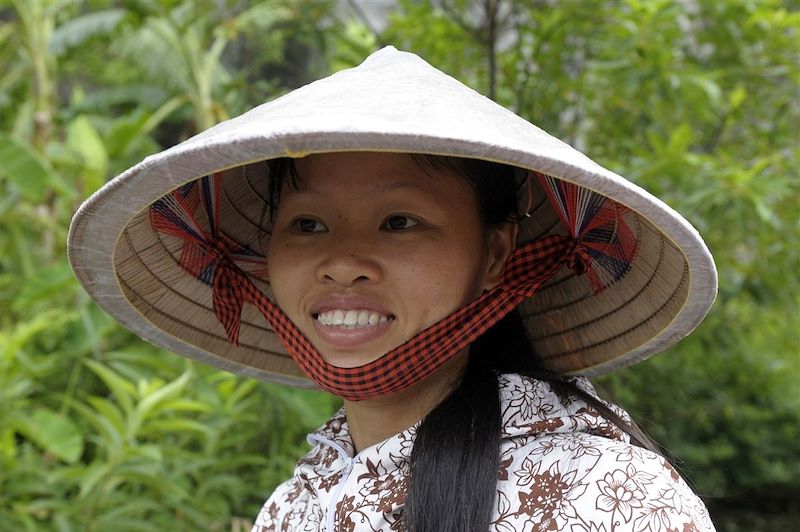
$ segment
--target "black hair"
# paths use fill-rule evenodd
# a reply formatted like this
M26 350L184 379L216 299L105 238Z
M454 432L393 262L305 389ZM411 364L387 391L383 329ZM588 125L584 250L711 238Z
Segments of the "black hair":
M634 444L658 453L656 444L632 421L624 419L600 400L577 386L575 381L547 370L536 355L520 314L516 309L499 321L470 346L468 361L462 376L448 395L426 415L418 427L410 460L410 483L406 498L403 523L408 532L447 532L484 531L489 529L494 507L499 467L501 423L498 377L500 373L516 373L548 382L561 401L566 403L577 397L630 437ZM519 219L517 195L520 184L517 168L508 165L472 159L413 154L414 162L425 171L449 171L464 178L474 190L481 220L487 230ZM277 159L269 162L268 208L273 219L283 182L288 179L289 186L296 187L299 179L291 159Z

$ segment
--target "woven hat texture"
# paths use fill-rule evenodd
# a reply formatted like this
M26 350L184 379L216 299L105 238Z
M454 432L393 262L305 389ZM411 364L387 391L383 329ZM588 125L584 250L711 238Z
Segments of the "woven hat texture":
M150 215L152 205L175 190L209 175L219 178L217 228L242 249L265 252L270 229L264 211L269 159L339 151L389 151L470 157L509 164L572 183L608 197L626 207L625 222L637 238L636 254L625 273L598 292L585 276L565 268L519 307L537 352L549 368L557 372L593 376L626 366L668 348L698 326L716 296L717 278L712 257L695 229L674 210L641 188L597 164L583 154L435 68L417 56L388 47L369 56L361 65L319 80L211 128L182 143L148 158L106 184L85 202L74 216L69 233L69 258L76 275L90 296L114 318L149 342L194 359L249 377L303 386L311 384L285 350L262 315L249 304L243 308L237 346L232 344L214 312L210 285L181 266L182 239L155 230ZM565 232L541 185L531 189L532 215L521 222L519 243ZM270 298L269 281L252 268L251 280Z

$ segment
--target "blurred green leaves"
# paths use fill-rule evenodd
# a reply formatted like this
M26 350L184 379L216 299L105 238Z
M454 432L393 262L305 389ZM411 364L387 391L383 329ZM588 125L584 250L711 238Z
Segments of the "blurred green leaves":
M19 193L27 201L34 203L44 201L47 190L55 190L63 194L69 194L70 190L57 173L53 171L47 159L38 154L26 141L0 131L0 160L2 164L0 168L0 179L4 180Z
M305 447L304 437L334 411L338 401L318 392L283 389L221 373L149 347L99 310L79 288L66 261L66 229L77 204L113 176L151 153L227 116L229 104L240 111L244 104L234 93L222 57L232 40L250 38L291 18L303 2L286 1L279 10L265 4L238 13L224 4L141 2L97 8L102 2L0 3L0 124L0 430L0 530L244 530L272 489L284 479ZM176 61L177 66L156 72L148 67L154 57Z
M86 116L79 115L66 125L66 147L79 157L78 165L83 169L84 186L89 190L97 190L105 181L108 169L108 153L98 131Z

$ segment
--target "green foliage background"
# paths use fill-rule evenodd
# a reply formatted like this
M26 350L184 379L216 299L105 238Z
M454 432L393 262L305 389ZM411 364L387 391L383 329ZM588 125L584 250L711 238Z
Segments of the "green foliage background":
M720 530L796 529L800 483L800 338L798 276L800 109L800 16L795 2L736 0L565 0L438 0L381 2L389 23L384 27L365 15L364 3L321 0L214 1L0 0L0 530L246 530L261 503L304 451L304 436L338 407L334 397L236 378L153 348L119 327L83 295L65 262L67 224L78 204L107 180L145 157L217 122L335 70L354 65L384 43L413 51L655 193L690 219L705 237L720 269L720 297L703 325L668 353L598 381L661 442L710 505Z

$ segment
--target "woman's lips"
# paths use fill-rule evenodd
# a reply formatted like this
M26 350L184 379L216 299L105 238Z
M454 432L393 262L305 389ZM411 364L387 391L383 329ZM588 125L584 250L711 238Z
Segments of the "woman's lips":
M393 323L394 318L384 316L375 324L368 323L365 325L328 325L324 324L317 318L313 319L314 327L320 339L332 347L337 348L354 348L375 340L385 334Z
M334 348L345 349L356 348L379 338L391 327L395 318L388 310L373 299L353 294L331 294L317 301L312 310L311 316L315 330L320 340Z

